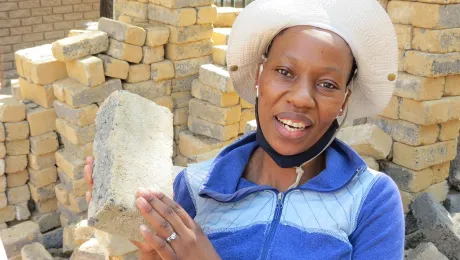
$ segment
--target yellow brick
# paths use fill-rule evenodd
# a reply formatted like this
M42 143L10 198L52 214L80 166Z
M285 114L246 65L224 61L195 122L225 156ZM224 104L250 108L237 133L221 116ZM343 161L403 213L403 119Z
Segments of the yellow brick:
M423 28L434 29L439 29L456 28L460 27L460 20L458 19L458 15L459 5L445 5L422 3L414 3L413 10L412 25Z
M407 51L405 55L404 64L404 70L409 73L419 76L432 77L447 76L445 75L460 74L460 66L457 61L460 59L460 53L434 54L416 51Z
M424 100L434 100L439 99L442 97L444 89L446 82L444 77L436 78L429 78L416 76L412 75L402 72L401 71L398 75L394 92L394 95L401 97L415 100L419 101Z
M85 160L81 159L78 158L63 150L58 150L55 154L56 163L59 168L58 169L58 174L60 170L65 173L65 175L72 179L76 180L79 179L83 178L83 169L86 164Z
M392 96L392 97L386 108L381 112L380 116L382 116L393 119L397 119L399 118L400 108L401 98L400 98L396 96Z
M41 170L55 165L55 159L54 152L50 153L41 155L38 155L31 153L28 156L28 167L37 170Z
M171 9L158 5L153 4L149 4L148 9L148 18L151 20L171 25L176 26L187 26L192 25L196 23L197 15L195 8L187 8Z
M215 139L200 135L194 134L189 131L184 131L179 134L179 149L181 154L189 158L193 158L198 155L207 152L214 150L223 146L224 143Z
M4 124L5 134L5 140L8 141L14 140L27 139L29 136L29 126L27 121L21 121L19 122L8 122Z
M418 171L412 170L387 161L383 161L382 164L382 170L395 181L399 189L408 192L418 192L427 188L433 183L434 175L432 168L428 168Z
M445 98L439 100L427 101L416 101L408 99L403 98L401 103L400 112L400 118L417 124L426 125L437 123L441 123L445 122L449 120L449 112L450 102Z
M157 47L143 46L143 57L141 61L142 63L146 64L150 64L162 61L164 60L164 47L162 46Z
M199 79L202 83L215 88L223 92L235 92L228 72L225 67L219 66L212 64L205 64L200 67Z
M78 158L85 158L89 156L93 156L93 142L82 144L74 144L69 141L63 136L61 136L61 140L67 152Z
M243 109L241 112L241 117L239 125L239 134L243 134L246 126L247 122L255 119L255 109L253 108L251 109Z
M170 8L179 8L188 7L207 6L212 4L215 2L212 0L150 0L151 3L157 4Z
M449 190L449 186L447 182L448 181L442 181L442 182L435 184L432 185L423 191L421 192L425 192L428 193L432 195L436 201L441 202L445 201L447 197Z
M397 164L413 170L421 170L434 165L449 161L454 159L457 153L457 141L456 139L445 142L439 142L434 144L423 146L414 147L403 144L396 142L393 147L393 162Z
M3 122L18 122L24 120L26 117L26 112L25 105L22 103L7 95L0 95L0 121Z
M225 66L227 65L226 58L227 45L218 45L213 47L213 63L218 65Z
M380 169L379 170L379 165L376 159L373 158L368 156L361 156L361 157L369 168L374 170L379 171Z
M221 7L217 9L218 17L217 21L214 24L215 27L232 27L233 24L242 9L240 8L225 7Z
M148 17L148 4L134 1L118 0L117 0L114 6L115 11L119 11L121 15L126 15L137 18L143 19L147 19Z
M414 2L404 1L390 1L387 6L387 12L393 23L398 24L404 24L411 25L412 23L413 11L414 13L413 6Z
M235 92L222 92L216 89L203 84L197 79L192 82L192 95L196 98L202 100L207 101L214 105L221 107L225 107L237 105L239 102L239 95Z
M102 17L99 21L98 26L98 30L101 31L106 32L110 38L126 43L140 46L144 45L146 37L146 32L143 28L125 23L109 19Z
M16 187L26 184L29 179L29 173L27 169L17 172L13 173L11 173L6 176L7 187L9 188Z
M31 152L36 155L43 155L52 152L56 151L59 147L59 145L56 133L54 132L55 131L51 132L40 135L33 137L30 138L30 142Z
M437 141L439 133L439 128L437 124L425 125L421 125L412 123L402 120L395 120L387 118L381 117L376 117L374 118L368 118L368 123L375 124L385 132L391 136L395 141L409 145L414 146L433 144Z
M103 63L104 71L105 75L109 77L117 78L122 79L126 79L128 76L129 67L129 63L125 61L114 58L106 55L100 54L97 57L101 59Z
M146 81L150 79L150 66L147 64L133 64L129 66L129 71L128 76L126 80L126 82L131 83Z
M433 172L433 184L439 183L445 180L449 177L450 163L451 162L446 162L444 163L432 166L431 167L431 168Z
M181 60L204 56L212 54L212 50L213 44L211 40L201 40L203 41L191 42L193 43L176 44L168 43L165 47L165 57L171 60Z
M26 169L27 165L27 156L25 155L20 155L18 156L6 156L4 160L5 160L5 173L9 174L12 173L18 172L23 170Z
M168 26L170 34L169 37L169 43L181 44L191 42L208 39L212 38L213 32L213 28L212 24L204 24L202 25L193 25L180 27L172 26Z
M24 139L20 140L5 141L6 150L6 154L9 155L15 156L22 155L27 155L29 152L29 147L30 143L28 139Z
M153 80L147 80L149 81L145 81L136 83L123 83L123 89L139 95L145 98L153 101L154 100L158 98L166 95L166 93L171 86L171 80L159 81L157 82Z
M35 170L31 168L28 169L30 178L29 182L33 184L36 188L40 188L56 182L57 180L57 170L55 166L53 166L48 168L40 170ZM54 189L53 187L53 191L54 193Z
M40 85L32 83L23 78L19 78L21 93L24 100L28 100L33 102L45 108L49 108L53 107L53 102L55 98L53 91L53 88L51 84L47 85Z
M35 207L38 212L42 214L49 213L57 210L57 200L58 199L54 198L52 199L51 199L44 201L35 202Z
M193 98L189 103L189 114L197 117L217 124L226 125L232 124L236 123L240 121L241 111L241 106L237 105L235 106L227 107L223 108L212 105L211 103Z
M412 45L413 49L433 53L443 53L456 52L460 51L460 28L439 30L432 30L428 29L414 28L413 35Z
M242 109L249 108L253 108L256 106L252 104L241 98L240 99L240 104L242 108Z
M87 125L89 126L80 127L76 125L69 123L63 119L57 118L56 123L58 133L68 139L71 143L76 144L83 144L88 143L93 141L95 135L96 129L95 124Z
M238 136L239 128L239 123L232 124L226 125L221 125L210 122L199 118L194 116L188 116L188 127L190 131L222 141L226 141Z
M405 214L409 212L409 206L415 198L414 194L400 190L400 194L403 206L403 209Z
M171 94L171 96L173 100L174 108L179 108L188 107L190 99L191 99L191 93L190 91L187 91L183 92L176 92Z
M445 77L445 81L444 96L456 96L460 95L460 75L453 75Z
M174 65L172 61L168 60L163 60L163 61L151 64L150 68L151 72L151 78L156 81L162 81L168 79L174 78L175 74Z
M152 47L156 47L161 46L167 43L170 33L168 27L164 26L155 26L151 25L145 27L146 33L146 40L145 45Z
M443 97L442 100L444 100L448 102L449 104L448 114L449 120L456 119L460 119L460 96L453 96L451 97Z
M178 77L183 77L190 76L196 74L198 74L202 65L212 63L212 56L204 56L206 57L201 57L183 60L177 61L173 61L175 72L175 77L180 78Z
M412 35L412 26L408 25L395 24L394 26L396 33L398 41L398 48L401 49L411 49Z
M52 131L56 129L55 123L56 117L56 113L54 108L46 109L39 106L33 103L29 103L27 106L27 120L29 124L30 132L30 136L35 136L46 133Z
M58 201L59 202L65 205L69 205L69 193L65 188L65 186L61 183L60 183L55 186L55 191L56 197Z
M4 158L6 154L6 147L4 142L1 142L0 145L0 158Z
M188 120L188 107L183 107L185 108L179 108L174 110L173 122L174 126L177 126L187 124Z
M98 109L97 105L91 105L80 108L74 109L70 107L66 104L59 101L55 101L54 104L56 113L58 117L64 119L68 122L74 124L78 126L86 126L94 123Z
M404 59L406 50L404 50L398 49L398 72L400 72L404 71Z
M171 96L162 96L164 97L159 97L152 100L153 101L158 105L163 106L167 108L171 111L173 110L173 100Z
M91 87L97 86L101 84L105 81L105 77L103 64L102 60L96 57L91 56L76 60L67 62L66 63L67 70L70 78L72 78L85 85Z
M441 141L445 141L453 139L458 137L460 129L460 120L456 119L440 124L440 129L439 140Z
M227 45L228 43L228 39L230 35L231 31L231 28L215 28L212 35L212 39L214 43L214 45Z
M196 163L196 161L189 158L180 154L178 154L174 159L174 165L176 166L187 167L189 164ZM1 212L1 208L0 210Z
M53 43L52 48L52 52L54 56L57 60L64 61L69 61L74 60L98 53L103 52L107 50L109 43L107 33L96 31L85 33L59 40Z
M118 59L123 60L134 63L138 63L141 61L142 57L142 48L139 46L128 44L114 40L115 39L110 39L109 47L107 51L108 55Z
M214 5L210 6L196 7L197 13L197 19L196 23L199 24L212 24L216 22L218 17L217 16L217 7Z
M70 37L80 35L86 33L91 32L93 31L85 30L70 30L67 37Z

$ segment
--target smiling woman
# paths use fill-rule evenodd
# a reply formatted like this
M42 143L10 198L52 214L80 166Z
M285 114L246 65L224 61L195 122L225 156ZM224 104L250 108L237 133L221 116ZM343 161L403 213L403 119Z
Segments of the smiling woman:
M179 174L174 183L174 201L159 192L142 189L138 192L137 206L141 213L158 232L152 235L144 226L139 230L147 242L138 245L144 259L390 259L403 259L404 239L404 217L398 188L388 176L370 169L354 150L335 138L344 118L349 120L378 114L388 103L392 94L397 66L397 41L392 22L376 0L255 0L242 11L235 22L229 41L227 55L230 76L235 89L243 99L256 105L257 132L248 135L225 149L213 160L191 165ZM87 165L85 169L86 176L90 176L91 166Z

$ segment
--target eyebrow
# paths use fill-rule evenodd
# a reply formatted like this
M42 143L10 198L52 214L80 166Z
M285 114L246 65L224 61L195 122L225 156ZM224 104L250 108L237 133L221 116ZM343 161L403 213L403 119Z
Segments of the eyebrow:
M327 67L322 67L320 68L327 71L331 71L336 72L340 74L342 74L342 70L340 68L333 66L325 66ZM300 62L298 61L304 62L296 57L289 54L282 54L280 58L285 57L290 60L292 60L296 62Z

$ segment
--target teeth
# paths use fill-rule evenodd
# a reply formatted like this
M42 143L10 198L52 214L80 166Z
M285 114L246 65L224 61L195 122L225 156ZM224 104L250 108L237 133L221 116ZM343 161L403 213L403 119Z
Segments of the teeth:
M294 122L290 120L286 119L279 119L279 118L277 119L285 125L285 126L288 125L292 127L298 128L302 129L306 127L302 122Z

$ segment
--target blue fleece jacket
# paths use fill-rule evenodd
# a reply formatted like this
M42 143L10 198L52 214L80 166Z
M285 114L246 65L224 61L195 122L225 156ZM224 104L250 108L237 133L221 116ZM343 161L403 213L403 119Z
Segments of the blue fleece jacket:
M174 198L204 230L222 259L345 259L398 260L403 259L404 245L404 216L399 191L393 180L386 175L368 168L363 160L348 146L336 139L326 151L326 169L305 184L281 193L269 186L258 185L248 181L241 177L252 153L258 146L254 133L250 134L226 148L213 160L191 165L177 176L174 183Z

